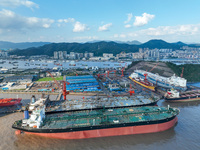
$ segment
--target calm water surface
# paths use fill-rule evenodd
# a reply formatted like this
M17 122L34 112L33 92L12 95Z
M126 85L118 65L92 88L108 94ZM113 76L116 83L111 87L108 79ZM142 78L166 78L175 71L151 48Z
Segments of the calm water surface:
M172 103L168 103L162 100L157 104L160 106L165 106L169 105L173 107L177 107L180 109L180 113L178 116L178 122L175 127L163 132L147 134L110 137L76 140L64 140L45 138L32 135L15 135L15 130L11 128L12 125L15 120L22 119L24 113L14 113L6 115L0 116L0 135L1 139L0 150L45 150L43 149L51 150L63 149L76 150L110 150L130 150L134 149L157 150L167 150L171 149L182 150L200 150L200 102ZM17 95L20 97L24 98L24 102L27 102L31 95ZM0 94L1 97L16 97L16 95L10 94L5 95ZM39 97L40 95L35 96Z

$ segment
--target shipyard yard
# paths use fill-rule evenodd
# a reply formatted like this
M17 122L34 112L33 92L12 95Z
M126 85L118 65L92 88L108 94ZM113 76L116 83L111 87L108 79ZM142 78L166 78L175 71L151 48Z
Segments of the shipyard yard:
M162 100L161 99L158 103L159 106L166 106L170 104L171 107L176 107L180 109L180 113L178 117L178 122L176 126L166 131L156 133L136 135L131 135L110 137L98 138L79 140L63 140L47 138L42 137L38 136L28 135L15 135L15 130L11 128L14 121L19 120L23 118L23 113L19 112L5 115L1 114L0 120L1 136L1 142L0 149L5 149L26 150L27 148L35 150L41 150L45 149L49 150L58 149L70 149L74 150L85 149L118 149L116 150L127 149L162 149L166 150L170 148L173 149L185 149L183 150L192 149L199 150L199 136L198 132L200 128L198 124L200 108L200 102L172 103L168 103ZM26 101L30 101L31 95L28 94L18 95ZM1 98L8 97L12 97L16 95L11 94L1 94ZM51 95L51 99L56 98L54 95ZM42 95L36 95L36 98L38 98ZM72 99L73 97L69 97Z
M199 1L175 1L171 0L165 1L152 0L136 1L131 0L125 1L103 0L99 1L85 0L50 1L28 0L0 0L0 107L0 150L200 150L200 44Z
M162 87L156 84L154 92L150 89L148 84L139 84L130 77L135 69L126 67L125 66L118 69L108 68L96 70L84 70L80 71L75 69L63 72L62 76L58 71L49 71L45 72L38 79L33 76L22 75L17 77L13 76L5 78L7 82L1 81L4 86L1 90L1 98L22 98L21 105L17 105L0 108L0 119L1 135L7 135L2 137L3 144L0 145L0 149L27 149L28 146L31 149L66 149L66 142L68 148L73 150L80 149L92 149L125 149L156 149L154 148L167 149L171 148L180 149L199 149L198 140L199 142L199 135L196 131L200 130L199 126L196 126L199 114L200 101L195 101L180 103L174 103L163 100L164 96L170 88ZM20 121L14 125L15 121L23 119L24 112L29 104L30 112L45 105L45 113L51 117L44 122L48 123L42 127L47 131L49 127L56 128L56 121L61 128L72 127L76 130L77 126L84 128L91 124L96 128L103 125L107 127L109 123L113 126L122 122L122 127L126 124L128 120L142 122L147 119L149 124L150 119L157 121L159 117L163 118L173 113L169 112L174 107L178 108L177 110L180 114L177 113L178 122L174 121L167 130L160 132L144 134L132 135L127 135L123 132L118 136L110 136L116 134L114 133L104 135L109 137L101 137L104 133L100 130L97 132L101 133L100 138L93 138L77 140L62 140L42 137L35 135L23 134L15 135L15 131L11 126L24 129L33 129ZM161 73L166 77L171 77L173 74L172 70L164 69L166 71L158 71L158 69L163 69L164 64L153 63L149 63L145 69ZM160 108L155 107L151 116L148 114L149 108L146 106L151 106L157 104ZM133 107L138 107L138 106L144 109L138 117ZM195 86L191 85L186 87L190 90L198 89L199 85L195 84ZM81 137L99 137L99 136L85 136L88 134L82 133ZM166 111L159 115L153 115L153 113L157 113L161 111ZM12 80L17 82L13 84L7 83ZM196 96L199 93L191 93ZM144 64L139 64L139 66L144 66ZM142 74L141 78L146 78ZM10 86L5 87L5 83ZM117 113L117 109L122 110ZM67 118L69 121L62 120ZM136 68L140 70L145 68ZM142 79L141 83L146 80ZM20 88L25 84L24 88ZM18 89L13 87L20 87ZM35 97L33 100L33 94ZM86 114L80 111L86 112ZM183 95L183 90L181 94ZM26 122L27 120L22 121ZM35 126L36 124L31 125Z

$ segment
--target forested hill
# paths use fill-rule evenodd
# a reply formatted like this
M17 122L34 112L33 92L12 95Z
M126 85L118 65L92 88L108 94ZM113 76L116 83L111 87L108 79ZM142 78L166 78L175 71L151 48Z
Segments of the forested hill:
M87 51L87 52L91 52L94 53L95 56L100 56L104 53L110 53L117 54L123 51L126 52L134 52L138 51L139 47L136 45L123 44L119 44L114 42L98 42L94 43L55 43L49 44L39 47L35 47L22 50L15 50L10 52L11 55L15 54L16 55L22 55L26 56L37 55L44 55L53 56L54 51L61 51L74 52L83 53Z
M138 48L151 48L149 49L157 48L161 49L162 48L166 48L175 50L187 45L181 42L173 43L168 43L162 40L151 40L147 42L139 45L128 44L124 43L108 42L103 41L99 42L89 43L55 43L47 44L43 46L38 47L34 47L25 49L18 49L14 50L9 53L11 55L27 56L38 55L44 55L53 56L54 51L67 51L67 53L72 52L84 53L87 52L85 51L94 53L95 56L102 56L103 53L112 53L115 55L120 53L121 52L125 52L127 53L132 52L136 52L140 49ZM195 46L194 44L193 47Z

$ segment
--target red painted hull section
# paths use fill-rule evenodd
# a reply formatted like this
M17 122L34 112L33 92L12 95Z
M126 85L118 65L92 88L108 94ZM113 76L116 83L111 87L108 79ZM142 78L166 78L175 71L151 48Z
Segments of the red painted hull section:
M158 124L146 125L137 126L125 127L114 128L106 129L90 130L71 132L53 133L42 133L24 132L27 134L32 134L47 137L61 139L76 139L95 138L100 137L115 136L124 135L137 134L150 133L163 131L168 129L174 126L178 120L176 116L173 120L163 123Z
M20 104L20 103L22 99L0 99L0 106L11 106L15 105Z

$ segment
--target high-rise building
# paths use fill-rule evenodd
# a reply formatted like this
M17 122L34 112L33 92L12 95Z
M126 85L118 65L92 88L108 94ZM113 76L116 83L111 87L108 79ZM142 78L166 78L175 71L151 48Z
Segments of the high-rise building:
M58 52L56 51L54 51L54 59L58 59Z
M67 57L67 51L63 51L63 55L66 60Z
M89 57L94 57L94 53L89 53Z
M59 59L64 59L63 51L58 51Z

